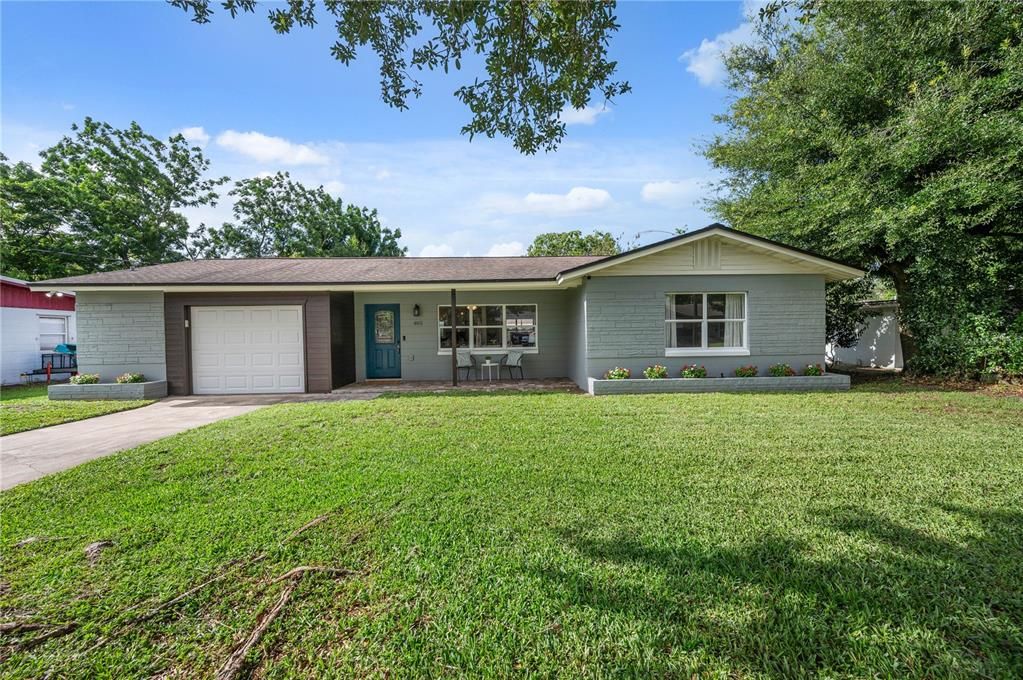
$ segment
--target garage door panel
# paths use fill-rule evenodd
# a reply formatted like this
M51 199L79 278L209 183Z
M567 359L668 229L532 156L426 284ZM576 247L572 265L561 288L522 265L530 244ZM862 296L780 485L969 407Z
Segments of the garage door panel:
M195 365L201 368L218 368L221 364L221 355L216 353L204 352L199 352L194 359L194 365Z
M273 353L269 352L260 352L250 354L251 360L251 365L254 367L268 367L273 365Z
M282 375L280 378L280 386L283 388L301 388L302 379L301 376L293 375Z
M247 336L244 331L233 330L229 330L224 332L224 342L228 344L242 345L246 343Z
M280 367L296 367L301 365L301 356L297 353L282 352L278 354L278 360L277 365Z
M300 326L299 310L278 310L278 319L280 323Z
M240 307L194 307L191 314L192 340L193 391L197 394L282 392L303 392L305 388L303 318L301 306L244 306Z

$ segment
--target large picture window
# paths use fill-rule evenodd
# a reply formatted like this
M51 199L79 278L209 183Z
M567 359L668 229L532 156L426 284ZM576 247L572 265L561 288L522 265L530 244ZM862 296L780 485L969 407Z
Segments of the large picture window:
M456 306L456 347L479 351L514 349L526 351L535 351L537 347L537 304L517 305L480 305ZM438 306L438 330L439 350L443 353L451 351L452 331L449 316L450 306Z
M666 301L666 346L668 355L684 356L690 354L748 354L747 329L746 293L736 292L732 293L678 293L668 295Z

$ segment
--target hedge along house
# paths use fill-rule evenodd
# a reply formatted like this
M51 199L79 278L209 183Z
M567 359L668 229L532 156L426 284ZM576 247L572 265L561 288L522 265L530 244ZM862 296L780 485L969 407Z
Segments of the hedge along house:
M98 373L105 382L126 371L140 371L153 380L167 379L171 395L297 392L326 392L350 383L371 380L456 380L451 345L496 361L509 352L522 352L526 378L568 377L585 389L611 367L622 366L637 374L649 364L664 364L675 377L683 364L704 364L710 376L731 375L739 365L756 364L763 375L771 364L786 363L796 367L825 362L825 283L862 276L862 270L717 224L612 257L234 259L187 261L34 283L33 290L75 291L78 302L78 364L82 373Z

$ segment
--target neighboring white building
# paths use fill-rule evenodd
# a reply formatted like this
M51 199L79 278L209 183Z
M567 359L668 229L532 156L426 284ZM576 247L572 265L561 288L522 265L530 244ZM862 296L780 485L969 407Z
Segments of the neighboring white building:
M4 276L0 276L0 384L8 385L21 383L21 374L41 368L42 354L53 352L56 345L76 342L75 298L71 292L47 297L46 293L30 291L28 282ZM68 374L60 374L63 379Z
M828 343L826 351L827 360L829 364L872 368L903 369L903 362L898 315L898 304L896 300L868 301L864 305L867 312L866 327L855 346L848 348L836 347Z

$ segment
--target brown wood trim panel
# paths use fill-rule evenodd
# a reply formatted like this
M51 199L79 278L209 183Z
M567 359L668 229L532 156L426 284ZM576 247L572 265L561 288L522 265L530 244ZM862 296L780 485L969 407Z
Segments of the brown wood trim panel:
M186 395L191 393L191 370L190 331L184 326L190 307L199 306L260 305L302 305L304 312L304 341L305 347L306 391L313 393L330 393L332 372L331 358L330 295L325 292L283 292L261 293L168 293L164 294L166 351L168 391L172 395Z

